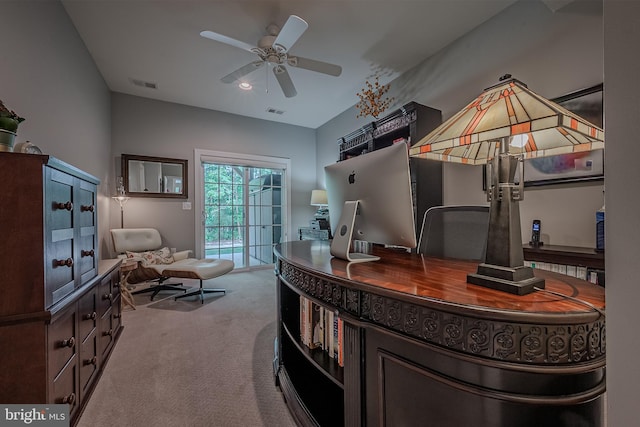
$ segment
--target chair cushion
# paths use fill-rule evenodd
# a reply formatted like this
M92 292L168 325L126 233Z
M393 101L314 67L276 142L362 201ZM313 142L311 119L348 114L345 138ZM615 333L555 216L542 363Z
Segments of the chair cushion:
M200 259L188 258L188 259L177 261L169 265L155 265L149 266L164 276L170 277L198 279L207 280L227 273L233 270L234 266L234 262L230 260L220 259Z
M135 252L153 250L160 248L162 244L160 233L156 229L150 228L132 228L130 229L112 229L111 232L113 242L116 253L124 253L127 251L133 251Z

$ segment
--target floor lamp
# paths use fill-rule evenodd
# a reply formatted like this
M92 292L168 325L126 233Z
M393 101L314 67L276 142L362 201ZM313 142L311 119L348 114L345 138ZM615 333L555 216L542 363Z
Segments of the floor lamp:
M479 265L476 273L467 275L467 282L519 295L528 294L538 288L544 288L544 280L535 277L531 268L524 265L519 208L519 201L524 198L524 159L542 157L560 154L578 156L587 151L604 148L604 131L577 115L529 90L524 83L505 75L497 85L488 88L464 108L410 148L410 156L474 165L487 164L487 199L490 204L490 217L485 262Z
M124 228L124 206L128 201L131 197L126 196L126 192L123 183L123 177L118 177L117 191L117 195L111 198L117 201L120 207L121 228Z

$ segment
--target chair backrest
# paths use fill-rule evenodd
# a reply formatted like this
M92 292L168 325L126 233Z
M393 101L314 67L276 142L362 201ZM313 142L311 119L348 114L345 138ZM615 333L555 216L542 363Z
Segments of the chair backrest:
M474 260L484 260L485 256L489 222L489 206L469 206L439 206L430 208L425 212L418 244L418 252L427 255L457 259Z
M127 251L138 252L142 251L155 250L160 248L162 244L162 240L158 230L151 228L131 228L127 229L110 229L115 252L119 254Z

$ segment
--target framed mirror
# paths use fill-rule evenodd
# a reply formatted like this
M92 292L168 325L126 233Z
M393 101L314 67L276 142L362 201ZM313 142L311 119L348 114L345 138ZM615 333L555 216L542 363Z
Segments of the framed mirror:
M187 160L145 156L122 154L122 170L123 182L127 196L134 197L177 198L188 198L187 164Z

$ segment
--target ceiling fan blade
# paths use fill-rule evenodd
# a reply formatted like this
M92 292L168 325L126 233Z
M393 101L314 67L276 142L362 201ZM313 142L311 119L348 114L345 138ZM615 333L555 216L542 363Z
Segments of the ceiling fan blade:
M227 36L210 31L206 30L208 31L203 31L199 34L203 37L206 38L223 43L251 52L255 52L254 49L258 49L256 47L247 43L231 38Z
M253 71L263 66L265 62L261 61L255 61L248 64L225 76L221 80L222 82L227 83L232 83Z
M297 96L297 92L286 68L279 65L276 65L273 70L275 76L286 98Z
M288 58L288 64L294 67L301 68L337 77L341 75L342 69L340 66L324 62L297 56L294 57L290 56Z
M279 49L285 52L289 50L306 30L308 26L307 22L295 15L291 15L286 22L280 31L273 43L274 48Z

